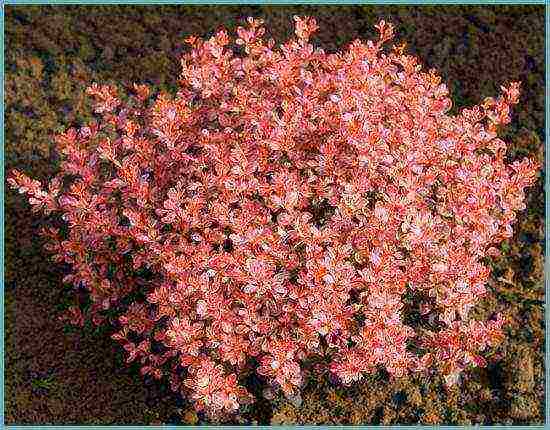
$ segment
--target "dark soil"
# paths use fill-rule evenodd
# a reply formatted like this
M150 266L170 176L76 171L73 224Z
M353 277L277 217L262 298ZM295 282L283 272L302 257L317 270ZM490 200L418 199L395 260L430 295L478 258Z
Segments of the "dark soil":
M175 88L183 39L188 34L208 35L222 24L232 29L250 15L264 18L272 37L282 42L292 29L292 14L315 15L321 28L315 42L332 52L355 38L373 38L374 26L381 17L397 26L398 41L407 40L409 52L419 56L426 67L435 67L451 89L456 112L460 107L478 103L488 96L496 96L500 85L516 80L522 81L522 95L511 125L504 130L510 160L528 155L544 160L544 6L417 6L295 7L267 6L242 7L178 6L5 6L6 63L5 76L5 171L15 167L42 179L55 168L56 159L51 153L51 134L61 126L81 124L90 118L90 108L82 94L88 82L148 82L162 89ZM282 399L261 402L235 421L245 424L542 424L544 420L544 173L535 187L528 191L527 209L519 214L514 237L502 245L503 256L495 259L489 297L475 310L481 318L500 311L510 319L506 340L495 353L488 368L465 373L461 387L445 391L440 378L412 377L390 382L383 374L373 375L351 388L334 387L323 375L312 377L304 390L300 407ZM51 264L35 233L41 222L32 216L28 205L14 192L6 190L5 345L5 420L7 424L196 424L202 422L183 399L174 398L165 387L143 381L135 368L125 368L119 351L105 330L68 331L57 318L65 303L60 269Z

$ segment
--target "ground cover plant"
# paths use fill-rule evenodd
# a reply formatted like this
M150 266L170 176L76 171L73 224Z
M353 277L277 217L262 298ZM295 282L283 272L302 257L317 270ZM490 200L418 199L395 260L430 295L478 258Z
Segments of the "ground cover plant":
M323 225L327 220L322 218L329 218L329 222L335 215L338 216L340 207L337 205L330 204L330 201L326 204L322 205L324 207L307 209L312 212L315 212L315 216L319 219L314 222L316 223L315 227L321 230L326 227ZM232 253L236 251L233 249L224 249L227 248L232 248L233 240L228 237L229 243L225 243L225 239L223 243L219 243L220 247L227 253ZM356 318L358 319L357 324L358 328L359 327L366 322L361 320L361 318ZM150 277L150 273L142 273L138 275L146 278ZM275 223L280 221L277 219L278 215L276 214L270 214L271 216L275 216L275 220L270 220ZM354 255L353 257L353 261L350 262L352 265L359 264ZM353 301L358 299L350 297L352 304L363 304L361 303L354 303ZM377 197L372 195L372 200L376 203L377 201ZM376 209L376 204L374 204L374 207L368 209L372 209L373 213ZM223 232L229 237L231 233L227 232ZM320 332L322 338L327 335ZM309 151L315 150L315 147L309 149L308 147ZM408 347L410 350L411 346L416 346L417 345L409 345ZM336 374L334 367L332 374ZM191 238L191 243L195 242ZM195 154L186 154L192 156ZM322 327L319 329L324 330L324 328ZM192 152L196 150L194 147ZM270 208L272 212L274 208ZM404 298L404 300L408 300L408 298ZM287 162L287 159L282 162ZM76 307L74 312L77 312ZM323 366L318 366L319 369ZM298 208L302 210L305 208ZM126 346L129 344L125 342ZM481 155L480 153L475 155ZM256 196L252 197L256 199ZM315 211L312 209L318 209ZM327 214L329 216L323 216ZM300 252L299 248L297 252ZM329 345L323 345L325 347ZM144 300L143 296L141 299ZM196 304L199 305L198 301ZM198 406L201 407L200 403ZM150 279L145 279L148 281ZM453 375L451 371L451 376ZM290 162L293 160L289 160ZM350 296L352 295L354 294L350 294ZM361 293L361 291L358 292ZM434 327L429 327L432 328ZM460 363L459 366L460 368ZM448 378L451 379L453 378Z
M490 271L481 259L499 252L494 246L510 236L517 211L525 209L524 189L535 182L538 166L530 158L505 164L506 143L497 137L498 126L510 123L509 108L518 101L519 83L510 83L501 96L450 117L448 90L434 70L423 72L415 57L403 53L404 46L394 46L390 54L381 53L383 44L393 38L393 26L380 20L378 41L354 41L346 52L328 55L308 42L318 27L314 19L296 17L295 37L275 51L272 40L264 42L262 21L249 18L247 27L238 27L236 44L243 47L245 56L235 55L225 29L206 40L187 38L194 49L182 58L181 84L175 99L161 93L149 105L150 88L135 83L135 95L123 102L114 86L93 84L88 90L100 119L57 136L58 151L62 156L61 171L45 187L14 169L7 182L28 196L30 205L48 215L59 213L61 223L41 230L56 261L69 269L63 281L90 295L67 311L71 322L82 327L87 316L96 324L108 323L119 330L112 337L122 342L129 361L140 360L142 375L169 376L172 390L188 395L197 409L215 420L235 413L253 398L239 380L251 370L266 378L267 389L280 389L288 397L298 397L308 362L315 359L344 384L352 384L381 365L393 376L435 368L453 385L466 366L486 366L482 352L502 339L502 316L484 322L469 318L469 311L484 294ZM412 295L423 321L415 327L403 319L404 295Z

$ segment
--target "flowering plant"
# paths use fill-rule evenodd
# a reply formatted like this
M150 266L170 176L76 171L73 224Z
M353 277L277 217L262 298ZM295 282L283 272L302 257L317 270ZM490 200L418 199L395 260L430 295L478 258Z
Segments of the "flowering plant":
M538 166L531 159L505 163L506 144L497 137L498 126L508 123L510 106L518 101L519 83L501 87L503 94L452 117L448 90L434 70L423 72L415 57L404 54L404 45L385 53L382 45L393 38L393 27L382 20L376 27L380 35L376 41L353 41L345 52L328 54L308 42L317 27L313 18L295 18L295 37L274 50L274 40L264 41L262 21L249 18L247 28L239 27L234 47L223 29L207 40L189 36L190 52L183 56L179 92L174 96L162 93L153 98L149 87L135 84L129 97L121 97L114 86L93 84L87 91L94 99L98 120L78 129L70 128L55 139L62 158L60 170L47 187L14 170L7 181L27 197L34 210L50 215L51 225L42 230L55 261L71 268L63 281L88 292L92 303L85 315L79 305L68 309L72 322L83 325L85 318L115 326L113 337L127 350L127 361L140 360L142 374L169 378L173 390L187 394L197 409L217 418L235 412L252 398L241 378L251 368L288 396L295 396L303 383L308 358L324 357L329 371L347 385L382 366L393 376L433 369L453 384L465 367L486 365L482 352L502 339L502 316L484 322L471 319L468 312L484 294L490 271L482 259L498 252L494 246L511 235L516 212L524 209L524 189L535 182ZM421 322L407 321L406 308L414 305Z

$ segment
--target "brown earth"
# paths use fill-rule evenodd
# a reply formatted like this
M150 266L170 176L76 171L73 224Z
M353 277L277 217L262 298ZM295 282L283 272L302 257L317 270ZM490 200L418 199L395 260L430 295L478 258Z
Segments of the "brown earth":
M56 167L51 151L51 134L61 126L81 124L90 118L90 108L82 94L88 82L148 82L167 90L175 87L183 38L189 34L210 35L221 23L232 29L246 16L263 17L272 36L280 41L290 34L293 14L316 16L321 30L314 41L331 51L358 37L366 39L374 36L373 26L381 17L395 24L399 40L407 40L409 51L420 57L426 66L436 68L451 89L456 108L480 102L484 97L497 95L499 86L514 80L522 80L522 95L511 125L504 132L511 159L528 155L544 160L544 6L414 6L296 7L268 6L242 7L178 6L5 6L5 171L15 167L43 179ZM460 388L445 390L439 378L411 377L389 382L384 374L372 375L353 388L333 387L324 376L311 377L302 394L303 402L299 407L281 399L261 402L235 420L241 423L280 424L541 424L544 420L544 176L528 193L527 209L518 216L514 237L502 245L503 256L495 259L489 297L475 310L482 317L498 311L511 318L505 342L498 348L488 368L467 372ZM42 221L31 215L28 205L14 192L6 190L5 221L5 420L7 424L107 424L202 423L183 400L172 397L166 387L143 381L135 368L124 368L120 352L104 330L69 331L57 319L60 309L67 305L59 270L49 262L35 231Z

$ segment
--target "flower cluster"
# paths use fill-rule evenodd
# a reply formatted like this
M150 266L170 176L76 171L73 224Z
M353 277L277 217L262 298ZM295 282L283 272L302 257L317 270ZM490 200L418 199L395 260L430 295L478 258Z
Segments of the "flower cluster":
M502 95L451 117L449 92L435 71L424 72L414 56L406 55L402 45L385 52L382 45L393 38L393 26L382 21L376 26L380 36L376 41L353 41L344 52L328 54L308 41L317 28L314 19L296 17L295 37L275 49L273 40L264 41L262 21L249 18L247 28L239 27L234 42L223 29L207 40L189 36L190 51L181 60L182 71L178 93L153 95L146 85L134 85L132 93L123 99L114 86L94 84L90 89L98 120L77 130L72 128L57 137L57 147L62 156L60 171L47 188L14 170L7 181L26 195L35 209L59 216L64 228L52 226L42 231L56 260L72 269L63 280L89 292L91 303L85 316L75 307L68 314L79 325L89 316L93 322L114 324L114 338L123 344L130 361L139 360L143 375L169 378L173 390L185 393L198 409L217 417L236 412L241 404L253 401L242 378L252 370L290 397L297 395L312 357L321 357L341 383L349 384L382 367L395 376L437 368L451 384L468 365L484 366L483 351L499 341L504 320L473 321L468 313L484 294L490 271L483 259L497 252L495 245L510 236L517 211L524 209L524 189L535 182L538 167L531 159L506 163L506 144L497 137L498 127L509 122L510 106L518 102L519 84L502 87ZM408 318L412 302L418 319Z

